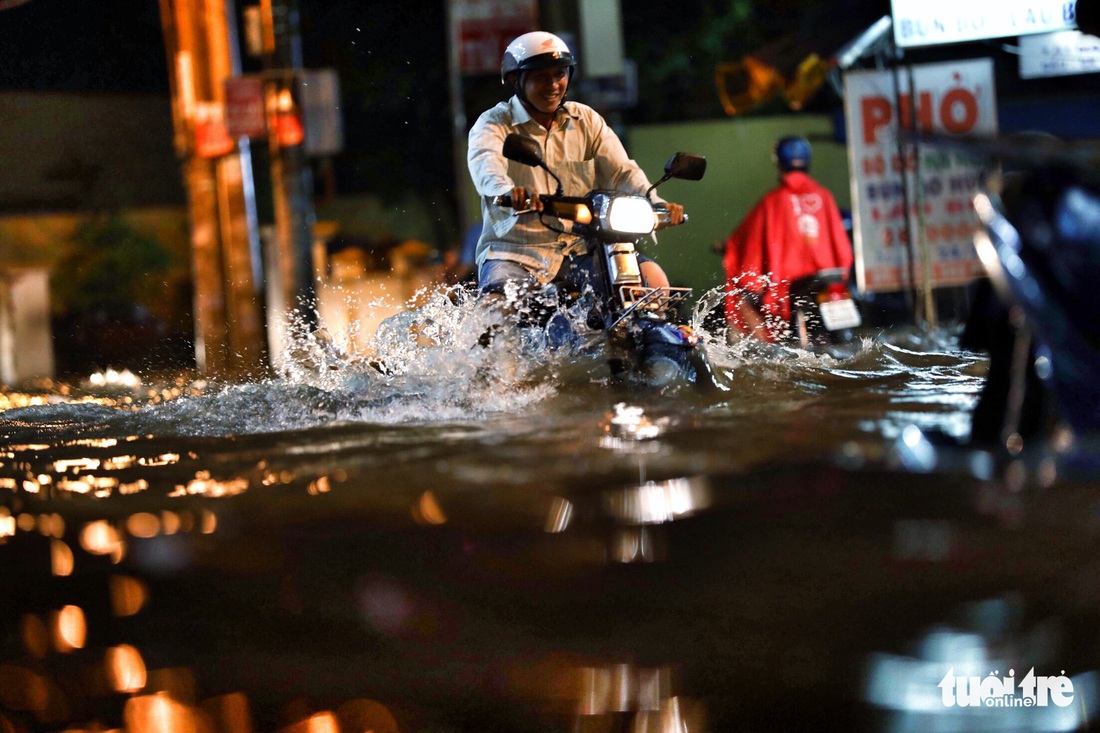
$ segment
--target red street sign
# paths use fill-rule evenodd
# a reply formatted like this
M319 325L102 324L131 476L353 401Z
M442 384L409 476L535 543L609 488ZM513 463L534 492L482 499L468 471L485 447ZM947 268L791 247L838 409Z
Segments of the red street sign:
M510 41L532 29L532 25L527 18L513 19L506 18L501 20L470 20L462 22L460 26L460 69L463 73L476 74L499 73L503 53Z
M458 53L459 72L469 74L499 73L502 55L510 41L522 34L537 29L537 0L450 0L452 13L452 38L457 45Z
M259 75L245 75L226 78L224 82L225 96L225 121L229 136L234 138L243 137L258 137L266 135L266 117L264 99L264 83Z

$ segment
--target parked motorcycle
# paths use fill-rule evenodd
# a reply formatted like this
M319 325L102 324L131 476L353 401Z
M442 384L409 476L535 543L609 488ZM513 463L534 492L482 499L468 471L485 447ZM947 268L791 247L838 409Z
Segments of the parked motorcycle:
M642 196L597 189L582 196L564 196L560 179L547 167L534 140L513 134L506 137L502 151L506 159L546 170L559 184L554 194L539 194L544 209L538 214L542 225L560 232L552 218L571 223L571 233L583 238L588 253L592 254L597 277L593 286L595 301L587 317L588 327L606 331L610 353L608 361L612 377L619 381L636 380L648 385L661 387L684 382L705 390L725 389L712 369L700 338L689 326L679 322L678 308L691 294L690 287L651 288L643 283L635 242L670 223L667 208L652 202L650 195L657 186L670 179L700 180L706 171L706 158L678 152L666 164L663 177ZM577 304L583 293L558 293L559 302L550 306L549 311ZM498 206L514 207L509 195L497 198Z
M851 329L858 328L862 323L862 319L848 284L846 272L839 267L819 271L812 275L792 281L790 285L791 335L802 349L822 348L849 339Z
M979 193L973 203L982 225L974 240L991 285L985 292L998 298L1000 308L976 308L965 335L979 334L965 343L990 351L990 375L975 411L974 439L1000 443L1016 452L1027 438L1043 436L1049 413L1055 415L1079 436L1095 442L1100 433L1100 311L1095 304L1095 288L1100 275L1100 178L1095 167L1098 151L1079 150L1067 145L1038 153L1018 144L1009 150L994 146L993 156L1014 167L1000 196L990 192Z

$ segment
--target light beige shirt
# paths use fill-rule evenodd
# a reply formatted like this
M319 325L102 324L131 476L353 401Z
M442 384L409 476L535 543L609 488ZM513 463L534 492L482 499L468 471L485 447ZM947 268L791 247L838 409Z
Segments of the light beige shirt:
M516 96L506 102L501 102L481 115L469 133L468 167L481 202L483 227L476 251L476 260L479 266L487 259L508 259L524 265L542 282L547 282L556 274L565 254L574 254L582 243L574 235L556 233L540 223L537 212L514 216L513 210L495 205L492 198L511 193L514 187L523 186L541 193L556 193L557 182L544 170L507 160L501 152L505 137L514 131L537 141L547 167L561 179L565 196L581 196L596 188L644 195L651 184L634 160L629 158L619 138L595 110L577 102L565 102L549 132L533 119ZM543 219L558 229L569 232L570 223L545 214Z

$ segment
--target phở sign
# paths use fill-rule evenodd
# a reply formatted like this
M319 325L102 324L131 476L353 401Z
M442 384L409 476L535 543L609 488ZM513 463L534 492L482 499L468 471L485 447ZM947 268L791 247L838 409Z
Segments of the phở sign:
M845 76L845 104L852 189L857 280L861 289L869 291L896 291L928 282L933 287L964 284L983 273L972 240L976 220L971 202L981 183L983 160L967 153L929 145L916 145L902 133L915 127L920 133L951 137L993 137L997 131L993 68L989 58L915 66L909 69L848 72Z

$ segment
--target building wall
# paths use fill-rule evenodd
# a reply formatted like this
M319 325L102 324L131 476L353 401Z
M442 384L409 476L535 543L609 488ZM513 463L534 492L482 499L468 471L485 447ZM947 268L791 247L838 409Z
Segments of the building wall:
M179 165L172 146L172 126L170 98L152 95L88 94L9 91L0 93L0 120L4 121L0 143L0 212L65 211L127 207L184 205L185 199Z
M778 117L756 117L631 128L626 141L627 149L654 182L661 176L665 162L678 150L706 156L708 162L707 175L699 182L669 180L658 189L662 198L682 204L690 220L685 226L658 233L658 244L648 246L646 252L661 264L675 285L693 287L697 297L706 290L723 284L722 257L713 249L733 231L764 193L776 185L777 176L771 153L778 137L797 134L807 137L813 145L812 175L832 192L842 210L849 208L849 169L845 147L835 141L831 118L821 115L789 115Z

